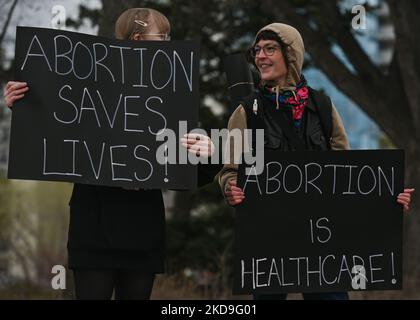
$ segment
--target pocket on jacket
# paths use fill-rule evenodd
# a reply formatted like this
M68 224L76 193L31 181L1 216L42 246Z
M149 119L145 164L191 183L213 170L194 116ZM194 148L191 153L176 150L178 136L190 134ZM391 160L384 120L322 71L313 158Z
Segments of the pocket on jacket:
M280 149L282 145L280 137L273 135L265 135L264 140L265 148L272 149Z
M323 133L322 130L317 130L309 135L309 138L313 147L314 150L326 150L326 141Z

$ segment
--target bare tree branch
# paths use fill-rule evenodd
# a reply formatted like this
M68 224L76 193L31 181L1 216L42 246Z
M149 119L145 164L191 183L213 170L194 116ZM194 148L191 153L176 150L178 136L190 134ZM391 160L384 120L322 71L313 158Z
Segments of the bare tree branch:
M7 18L4 26L3 27L2 33L0 35L0 46L4 38L8 28L12 16L15 8L18 2L18 0L14 0L14 1L11 7L7 16Z
M406 1L403 6L401 1L389 0L388 2L391 9L391 16L393 20L396 34L396 42L395 57L401 70L402 85L406 95L409 98L407 102L412 120L414 129L419 127L420 122L420 69L416 52L420 51L419 47L414 30L412 30L412 25L410 19L411 15L411 11L414 11L411 5ZM417 137L420 137L419 129L418 129L412 133L417 132Z
M370 58L362 48L351 32L351 29L349 28L350 22L348 19L343 19L343 14L341 14L337 3L332 4L331 1L324 1L319 3L322 4L322 10L328 17L326 21L328 25L328 34L333 36L334 39L346 55L348 59L355 69L360 78L371 85L373 83L378 86L378 88L382 87L383 75L378 67L374 64Z
M381 104L379 108L375 105L375 109L386 116L394 119L394 123L406 123L407 128L414 132L416 127L411 116L412 111L410 107L411 105L407 99L403 91L399 92L395 90L388 90L389 87L394 88L400 87L396 78L391 80L390 76L395 76L395 74L385 76L374 64L353 35L349 26L351 22L347 19L343 19L343 15L341 14L337 2L334 6L329 2L323 1L323 10L328 16L327 21L330 23L328 33L333 36L337 43L342 49L356 70L365 88L372 90L380 95L386 95L385 103ZM396 130L389 134L394 141L398 141L397 137L399 137L401 133L399 129L395 128ZM392 81L396 86L389 86ZM398 104L398 109L394 107ZM400 75L397 79L401 80Z

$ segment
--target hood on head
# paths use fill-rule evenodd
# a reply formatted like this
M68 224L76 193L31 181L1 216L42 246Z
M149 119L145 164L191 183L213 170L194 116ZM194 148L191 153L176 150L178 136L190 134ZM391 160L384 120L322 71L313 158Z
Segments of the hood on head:
M253 45L256 45L255 41L258 36L262 31L269 30L275 32L286 46L287 63L288 63L287 67L288 73L287 71L286 88L294 88L300 80L303 64L305 51L304 46L303 40L298 30L291 26L286 24L280 23L273 23L266 26L259 30L255 38Z

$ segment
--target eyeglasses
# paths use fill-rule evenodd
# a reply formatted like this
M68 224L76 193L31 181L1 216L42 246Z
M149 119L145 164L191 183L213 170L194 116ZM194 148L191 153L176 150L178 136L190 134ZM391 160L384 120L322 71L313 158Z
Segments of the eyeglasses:
M170 35L166 34L141 34L142 39L145 40L154 40L167 41L171 40L171 39Z
M258 55L259 55L262 50L266 56L273 56L277 49L281 49L282 48L278 45L268 45L263 47L258 46L254 46L254 47L249 49L249 52L252 58L254 58Z
M152 41L167 41L171 40L171 39L170 35L166 34L143 34L139 32L136 30L134 30L130 36L129 39L133 40L133 38L136 33L140 35L141 36L141 40Z

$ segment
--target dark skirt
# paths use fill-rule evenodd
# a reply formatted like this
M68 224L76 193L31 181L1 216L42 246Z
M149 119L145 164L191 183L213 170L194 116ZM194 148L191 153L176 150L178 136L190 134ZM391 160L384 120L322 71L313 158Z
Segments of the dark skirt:
M133 269L155 273L164 273L165 247L165 210L161 190L126 190L122 188L75 184L70 202L70 221L68 239L68 265L70 269L84 268L95 269Z

